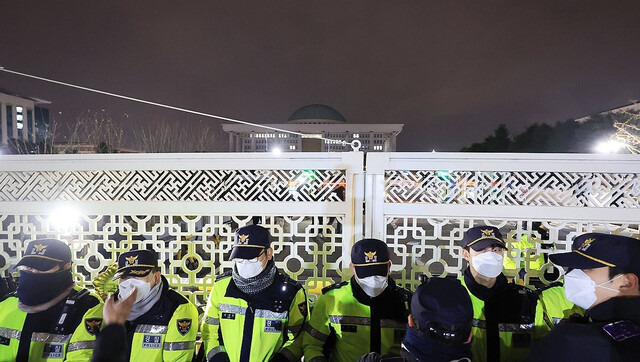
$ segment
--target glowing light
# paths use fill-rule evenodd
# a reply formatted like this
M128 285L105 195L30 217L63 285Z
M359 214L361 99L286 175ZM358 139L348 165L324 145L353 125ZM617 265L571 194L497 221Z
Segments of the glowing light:
M279 147L275 147L272 149L272 153L276 156L280 155L282 151Z
M57 209L52 212L49 218L50 227L60 233L65 234L70 233L74 226L78 224L80 220L80 213L76 210L68 206L64 206Z
M607 154L616 153L620 151L620 150L624 148L624 144L620 142L613 140L607 140L609 141L604 141L599 143L595 146L594 150L599 153L603 153Z

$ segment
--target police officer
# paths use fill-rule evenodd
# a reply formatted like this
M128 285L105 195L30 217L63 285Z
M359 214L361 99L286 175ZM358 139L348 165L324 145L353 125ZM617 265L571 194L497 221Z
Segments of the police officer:
M270 246L271 237L267 229L258 225L250 225L239 228L235 233L235 244L230 256L235 262L233 270L225 273L216 278L208 301L202 326L202 338L207 361L299 361L302 355L301 333L308 316L308 309L306 294L301 285L276 268L273 258L273 250Z
M397 286L389 274L391 264L387 246L383 241L375 239L364 239L355 243L351 252L351 269L354 275L350 280L324 288L323 293L317 300L304 337L304 353L305 361L313 362L322 361L354 361L371 351L384 355L399 355L401 342L406 332L408 309L411 296L410 292Z
M458 362L471 361L471 326L473 315L473 308L467 291L458 280L445 278L429 278L417 288L413 295L411 303L411 313L408 319L409 328L401 346L401 358L381 358L373 352L359 360L359 362L431 361L436 362L445 362L454 361Z
M62 241L54 239L42 239L29 242L23 258L18 263L20 274L16 293L0 303L0 361L44 361L89 360L97 333L102 326L102 302L86 290L75 286L72 275L71 264L71 252L69 246Z
M479 226L468 229L462 238L463 258L469 262L469 266L459 279L469 292L474 309L472 353L474 361L526 361L531 343L535 339L540 339L550 329L544 320L544 312L536 292L523 286L509 283L502 272L504 253L506 246L499 229L491 226Z
M640 357L640 241L629 237L597 233L586 233L575 238L570 252L550 255L551 262L570 269L565 275L565 293L568 300L585 309L588 317L580 323L572 321L558 325L541 341L534 346L531 356L531 361L637 361Z
M105 327L98 337L92 361L191 361L194 355L198 324L198 314L194 305L186 298L170 288L167 279L161 275L155 251L139 249L122 253L118 259L118 268L114 277L118 282L118 291L106 301L104 319L110 323ZM126 318L113 317L114 310L130 297L135 291L135 301L129 304L130 312L124 313Z

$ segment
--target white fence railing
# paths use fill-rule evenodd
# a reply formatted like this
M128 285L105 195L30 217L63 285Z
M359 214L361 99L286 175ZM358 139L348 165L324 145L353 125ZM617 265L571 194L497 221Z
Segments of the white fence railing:
M499 227L509 242L508 260L505 264L506 274L528 284L536 277L547 283L560 277L547 262L546 255L552 252L570 250L572 237L582 232L595 231L619 233L636 237L640 236L640 158L632 155L500 154L439 153L387 153L367 155L366 224L367 235L385 240L394 252L396 260L392 270L399 274L398 278L408 284L417 284L417 274L460 274L464 264L459 243L465 230L473 226L487 224Z
M28 242L34 238L55 237L70 242L75 258L74 271L79 283L86 286L122 252L134 248L153 248L162 256L164 273L172 285L202 304L206 286L212 284L215 275L233 267L227 257L233 242L233 231L239 226L257 221L272 231L276 263L294 277L305 282L306 287L317 294L322 287L343 277L348 268L350 245L362 236L363 194L363 157L361 153L310 154L306 153L274 155L266 153L252 154L165 154L17 156L1 156L0 164L0 272L4 272L21 257Z
M233 267L228 258L235 227L258 222L271 230L277 265L304 284L311 294L319 294L322 287L347 276L351 244L364 236L385 239L393 253L393 275L402 285L415 286L418 274L459 274L464 266L458 243L467 227L484 223L498 226L509 241L507 275L528 284L538 279L548 283L560 275L546 263L546 254L569 249L572 236L585 231L604 231L636 236L640 235L640 160L636 156L409 153L370 153L365 156L361 153L333 153L233 154L123 154L93 155L0 156L0 273L5 273L20 259L28 242L36 238L55 237L69 241L75 257L74 271L79 284L86 285L117 258L118 254L129 249L153 247L163 258L163 271L172 285L202 304L215 275Z

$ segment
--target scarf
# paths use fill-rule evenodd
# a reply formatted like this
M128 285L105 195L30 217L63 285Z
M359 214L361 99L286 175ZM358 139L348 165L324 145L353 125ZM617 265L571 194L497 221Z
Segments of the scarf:
M476 282L472 275L469 266L463 273L465 283L469 291L476 297L481 300L485 302L507 286L508 282L507 278L502 273L496 277L496 282L490 289Z
M64 290L63 292L53 299L40 305L30 306L24 304L18 299L18 308L22 311L28 313L38 313L48 309L62 301L67 298L75 286L75 282L73 284Z
M144 314L148 311L157 303L160 298L162 294L163 284L162 277L159 282L152 288L147 296L143 299L133 305L131 313L127 319L128 321L132 321L136 319Z
M232 278L237 288L244 293L250 295L254 295L264 290L272 284L274 280L277 269L273 260L270 260L263 271L255 277L249 278L244 278L239 275L235 266L232 271Z

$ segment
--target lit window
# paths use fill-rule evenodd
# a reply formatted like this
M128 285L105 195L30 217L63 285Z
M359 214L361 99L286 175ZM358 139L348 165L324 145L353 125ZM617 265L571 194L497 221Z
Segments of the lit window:
M18 130L22 130L24 126L23 127L23 123L19 122L16 124L16 126Z
M23 111L23 107L19 106L16 106L16 112L18 113L22 113Z
M357 133L353 134L353 136L354 140L355 138L359 138L361 136Z
M17 114L16 117L17 121L22 121L23 119L23 115L21 114Z
M295 150L296 148L296 146L294 145L290 145L289 148L291 150Z

